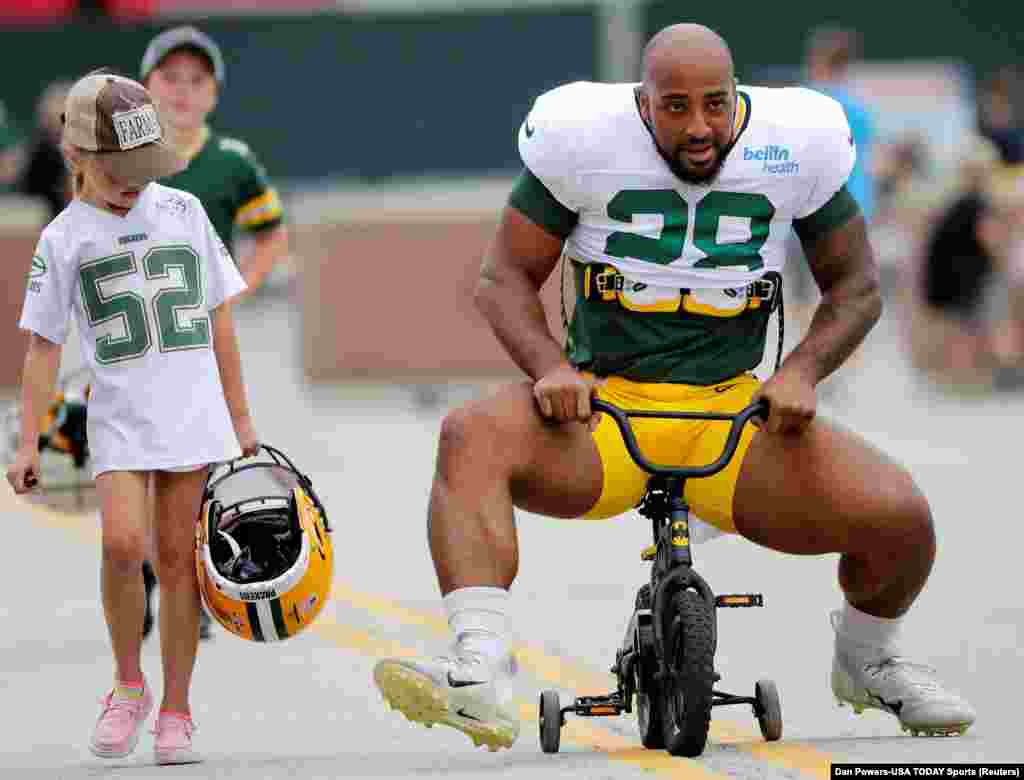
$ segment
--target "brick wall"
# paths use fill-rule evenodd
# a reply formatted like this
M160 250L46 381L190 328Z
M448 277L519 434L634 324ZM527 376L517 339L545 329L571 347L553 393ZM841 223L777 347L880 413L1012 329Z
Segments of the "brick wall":
M494 218L432 216L429 220L414 217L302 226L296 230L296 248L300 261L304 364L307 376L313 381L363 378L442 381L448 378L517 376L521 375L473 304L472 297L479 271L480 259L495 230ZM557 272L542 291L553 333L561 334Z

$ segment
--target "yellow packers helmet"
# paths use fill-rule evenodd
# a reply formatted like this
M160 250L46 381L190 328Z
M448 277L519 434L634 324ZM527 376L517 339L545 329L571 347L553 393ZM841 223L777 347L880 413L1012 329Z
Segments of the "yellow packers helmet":
M87 402L91 386L86 385L83 393L77 396L62 389L55 394L42 421L39 439L39 451L48 449L70 455L76 468L83 468L89 457L89 451L87 437Z
M232 633L244 639L263 642L284 640L299 633L315 620L330 593L333 571L333 553L326 513L309 480L281 451L263 444L258 455L226 462L210 470L204 494L203 505L196 531L195 560L201 596L210 615Z

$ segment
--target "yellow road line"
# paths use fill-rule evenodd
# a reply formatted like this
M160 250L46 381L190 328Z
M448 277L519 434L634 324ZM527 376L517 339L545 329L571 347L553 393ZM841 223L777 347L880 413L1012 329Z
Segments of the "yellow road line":
M765 761L827 780L831 775L832 756L811 746L795 742L782 741L771 743L764 742L760 732L745 727L734 721L713 719L709 729L709 740L714 744L728 745ZM601 674L571 660L551 655L535 645L517 644L513 649L520 664L537 678L574 691L581 695L605 693L615 688L615 678L609 674ZM331 593L335 599L378 615L385 615L400 622L405 618L409 618L409 625L427 626L434 633L448 637L448 625L440 614L409 609L386 598L357 591L350 586L342 584ZM640 748L644 755L672 757ZM569 719L566 725L581 723L579 719ZM625 740L625 744L635 747L635 743Z
M656 772L659 776L681 780L730 780L729 776L713 772L695 761L672 757L667 754L638 748L635 741L578 719L568 720L562 731L563 741L607 754L609 759ZM340 647L357 651L372 657L413 657L418 652L393 641L378 639L366 632L341 624L333 617L322 612L310 630ZM537 703L518 697L513 701L519 712L524 737L529 739L529 732L538 727L539 713Z
M760 734L735 722L715 719L710 724L709 739L712 743L732 746L761 760L820 778L829 779L832 756L807 745L785 741L765 743ZM567 721L563 733L570 741L605 752L613 759L674 776L692 778L717 776L696 763L639 747L636 742L573 717ZM536 645L517 644L514 650L519 663L537 678L584 695L605 693L615 688L613 675L597 672L571 660L551 655ZM347 583L334 581L331 599L379 616L384 616L402 625L419 627L437 636L448 636L448 625L441 614L406 607L386 597L357 590ZM354 649L375 657L411 657L417 652L394 641L377 638L368 633L340 623L323 611L311 628L338 646ZM80 514L58 512L42 505L18 499L9 489L4 494L8 509L28 510L40 524L73 533L83 541L99 542L101 535L99 520L93 512ZM536 703L519 701L525 720L534 725L537 720Z

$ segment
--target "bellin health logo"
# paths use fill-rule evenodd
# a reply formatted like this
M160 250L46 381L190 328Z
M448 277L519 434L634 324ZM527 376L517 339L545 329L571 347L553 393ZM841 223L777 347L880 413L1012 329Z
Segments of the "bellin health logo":
M790 160L790 152L788 148L776 145L767 145L760 148L743 147L743 160L763 161L763 172L771 174L796 174L799 170L799 163Z

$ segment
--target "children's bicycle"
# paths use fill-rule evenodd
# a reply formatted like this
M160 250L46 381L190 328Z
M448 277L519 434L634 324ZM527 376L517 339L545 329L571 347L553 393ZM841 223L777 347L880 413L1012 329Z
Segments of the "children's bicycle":
M591 402L594 411L608 414L616 422L630 456L650 477L637 511L651 520L654 544L643 551L641 559L653 563L649 582L641 587L636 596L634 610L611 671L617 678L617 690L606 695L577 697L571 705L562 708L557 690L544 690L540 696L540 740L543 751L551 754L559 751L561 729L568 713L583 717L612 716L633 712L634 700L642 744L649 749L665 749L674 756L697 757L705 750L712 706L750 704L766 741L780 740L783 725L777 685L767 678L756 682L754 696L738 696L714 689L721 676L713 668L717 641L716 608L764 606L762 594L715 595L705 580L694 570L689 534L689 507L684 498L685 480L710 476L724 469L734 455L744 426L755 417L766 418L768 405L762 400L734 414L624 410L598 398ZM731 424L723 450L716 462L700 467L669 467L650 462L640 450L629 419L642 418L723 421Z

